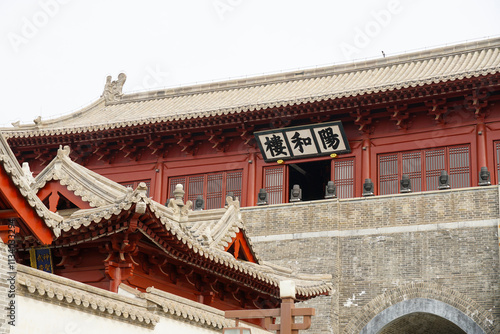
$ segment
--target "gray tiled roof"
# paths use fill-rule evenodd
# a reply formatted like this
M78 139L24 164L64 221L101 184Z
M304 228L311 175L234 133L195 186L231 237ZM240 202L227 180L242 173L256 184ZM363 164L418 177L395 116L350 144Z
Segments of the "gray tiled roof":
M251 111L280 106L284 106L381 92L497 73L500 69L500 37L476 42L468 43L373 60L301 71L210 84L147 92L121 95L116 102L108 102L102 97L90 106L66 116L32 125L24 125L7 129L9 137L20 137L84 132L152 123Z

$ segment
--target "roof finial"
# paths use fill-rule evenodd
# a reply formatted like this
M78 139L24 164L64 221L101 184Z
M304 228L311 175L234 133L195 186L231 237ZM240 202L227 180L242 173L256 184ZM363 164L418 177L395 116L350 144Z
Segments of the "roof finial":
M66 146L63 147L61 144L57 152L57 157L60 158L69 157L70 151L71 153L70 147L66 145Z
M111 76L107 76L105 87L102 95L107 103L108 102L112 102L119 101L122 95L122 89L124 84L126 80L126 76L124 73L120 73L117 80L111 81L112 77Z

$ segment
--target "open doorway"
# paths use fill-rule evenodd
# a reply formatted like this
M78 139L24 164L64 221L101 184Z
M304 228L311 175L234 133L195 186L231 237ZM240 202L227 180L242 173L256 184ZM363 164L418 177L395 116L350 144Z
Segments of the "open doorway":
M289 166L288 195L294 184L298 184L302 190L302 201L306 201L323 199L325 195L325 188L327 183L331 177L331 160L323 160L321 161L308 162L302 163L290 164Z

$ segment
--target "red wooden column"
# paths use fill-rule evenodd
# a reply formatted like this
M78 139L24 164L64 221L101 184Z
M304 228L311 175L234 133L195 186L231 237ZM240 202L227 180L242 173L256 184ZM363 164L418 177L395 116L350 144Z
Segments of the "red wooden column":
M256 186L256 156L253 152L249 154L248 168L247 191L247 198L246 205L249 206L255 206L256 204L256 200L257 192L255 184Z
M371 142L369 138L364 138L362 144L362 169L361 173L362 177L361 184L363 184L365 180L365 179L370 178L371 180L371 172L370 168L371 164Z
M486 138L486 128L485 124L482 122L477 124L476 129L476 140L477 148L476 152L477 158L477 168L478 172L482 167L488 167L487 157Z
M158 162L155 167L155 172L156 170L154 189L153 200L160 202L161 202L161 196L163 188L163 164L160 162Z

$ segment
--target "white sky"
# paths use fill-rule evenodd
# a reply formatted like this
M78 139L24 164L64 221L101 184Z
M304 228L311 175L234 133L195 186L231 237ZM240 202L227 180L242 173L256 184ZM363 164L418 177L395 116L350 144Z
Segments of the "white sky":
M39 115L45 120L73 112L94 101L101 95L107 75L112 75L114 80L121 71L127 74L124 92L154 89L341 63L367 58L382 57L382 50L388 56L399 53L488 37L500 36L500 1L496 0L343 0L284 1L280 0L109 0L105 1L61 0L0 0L0 126L9 126L13 122L30 123Z

